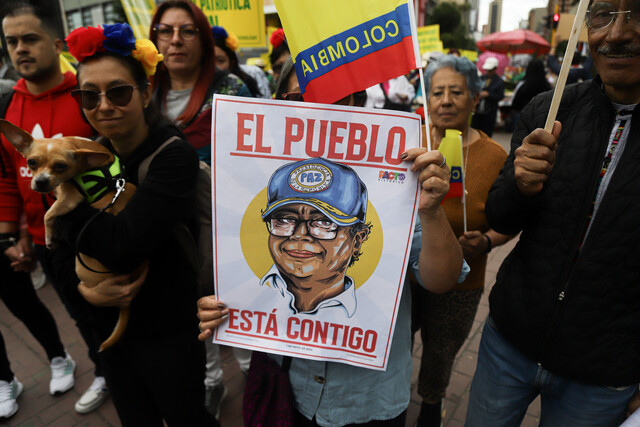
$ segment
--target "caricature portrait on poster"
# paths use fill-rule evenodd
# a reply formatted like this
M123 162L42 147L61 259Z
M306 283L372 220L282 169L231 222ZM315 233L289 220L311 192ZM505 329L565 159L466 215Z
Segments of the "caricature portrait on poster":
M293 102L251 99L216 95L213 102L212 129L212 185L215 294L230 306L229 321L215 331L213 340L217 343L297 357L340 362L380 370L385 369L409 255L418 198L417 179L400 157L404 151L421 143L420 119L415 115L401 112Z

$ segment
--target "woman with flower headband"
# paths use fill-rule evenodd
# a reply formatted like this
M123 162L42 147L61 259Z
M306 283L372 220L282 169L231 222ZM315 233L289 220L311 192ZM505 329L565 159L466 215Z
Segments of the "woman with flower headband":
M238 76L245 83L253 97L271 98L269 84L269 82L264 72L258 67L239 63L238 57L236 51L239 46L239 40L235 34L227 31L224 27L218 26L213 26L211 30L214 39L215 47L215 63L218 70L228 71Z
M165 58L153 80L153 95L164 114L179 125L188 140L196 149L201 160L210 164L211 124L211 101L214 94L245 96L252 95L239 77L215 68L214 43L209 24L203 12L190 1L180 0L169 0L159 4L151 23L150 38Z
M270 54L270 62L273 75L273 91L275 94L276 84L279 80L281 72L286 61L291 57L290 50L286 41L284 30L281 27L272 33L270 37L270 43L272 47L272 50Z
M132 283L121 286L104 282L91 290L80 284L79 290L85 299L95 306L94 313L101 333L108 334L113 325L113 313L121 305L130 304L131 314L127 329L120 341L101 353L105 367L105 375L119 418L124 426L163 425L163 421L169 425L209 426L217 424L204 407L204 347L193 337L197 327L193 305L196 299L196 274L172 231L178 224L192 225L198 167L197 155L178 128L158 114L151 102L152 95L148 77L154 74L158 63L163 58L150 40L136 40L128 24L115 24L97 28L78 28L66 38L70 52L79 62L77 78L79 89L72 92L89 122L101 136L100 142L120 158L125 178L138 187L127 205L117 216L102 214L85 202L70 213L58 218L57 225L61 235L69 242L77 243L77 250L97 259L111 271L128 274L148 260L148 271ZM160 150L151 162L144 178L138 177L141 162L158 150L163 143L172 137L176 140Z

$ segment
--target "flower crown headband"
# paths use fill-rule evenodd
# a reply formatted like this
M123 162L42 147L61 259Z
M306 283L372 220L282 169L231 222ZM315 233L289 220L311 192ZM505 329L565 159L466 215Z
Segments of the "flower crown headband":
M70 52L80 64L87 58L102 52L109 52L125 56L131 56L142 64L147 77L154 75L158 63L163 60L163 55L158 53L156 46L148 39L136 39L130 26L126 24L104 24L102 28L88 27L78 28L71 32L65 40Z
M273 32L270 37L270 44L272 45L273 49L276 49L286 40L284 30L281 28L279 28L274 31Z
M227 47L233 51L236 51L239 45L239 41L236 35L230 32L227 32L224 27L218 26L212 26L212 34L214 39L222 39Z

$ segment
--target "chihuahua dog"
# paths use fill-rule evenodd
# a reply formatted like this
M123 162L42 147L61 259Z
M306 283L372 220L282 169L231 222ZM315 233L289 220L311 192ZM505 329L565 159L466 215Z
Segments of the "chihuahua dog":
M27 160L27 164L33 175L31 187L34 191L45 194L55 191L57 199L46 212L44 219L47 247L51 247L54 234L54 221L56 217L71 212L85 197L73 182L73 178L86 171L109 165L114 162L114 156L107 148L96 142L82 137L65 137L53 139L35 139L27 132L5 120L0 119L0 131L7 139ZM76 259L76 273L81 282L91 289L104 280L117 275L107 270L99 261L79 253ZM116 343L125 331L129 316L129 307L121 307L117 323L110 337L101 344L100 351L107 349ZM122 210L135 191L135 186L126 182L123 192L116 198L114 205L104 212L115 215ZM92 204L95 209L103 209L113 200L116 190L111 190Z

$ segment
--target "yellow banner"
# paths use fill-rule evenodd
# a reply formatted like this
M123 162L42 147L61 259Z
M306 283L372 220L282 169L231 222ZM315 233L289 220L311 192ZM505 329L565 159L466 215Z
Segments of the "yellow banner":
M128 22L132 29L136 38L149 38L150 26L154 11L155 5L154 0L121 0L122 6L127 17Z
M421 54L422 53L434 51L442 51L442 44L440 40L439 31L439 24L420 27L417 28L418 40Z
M266 43L265 32L265 21L263 4L263 0L191 0L203 10L211 26L222 26L228 31L233 33L238 37L241 47L265 47Z
M477 51L465 50L460 50L461 56L468 58L470 61L475 62L477 61L478 57L478 53Z

